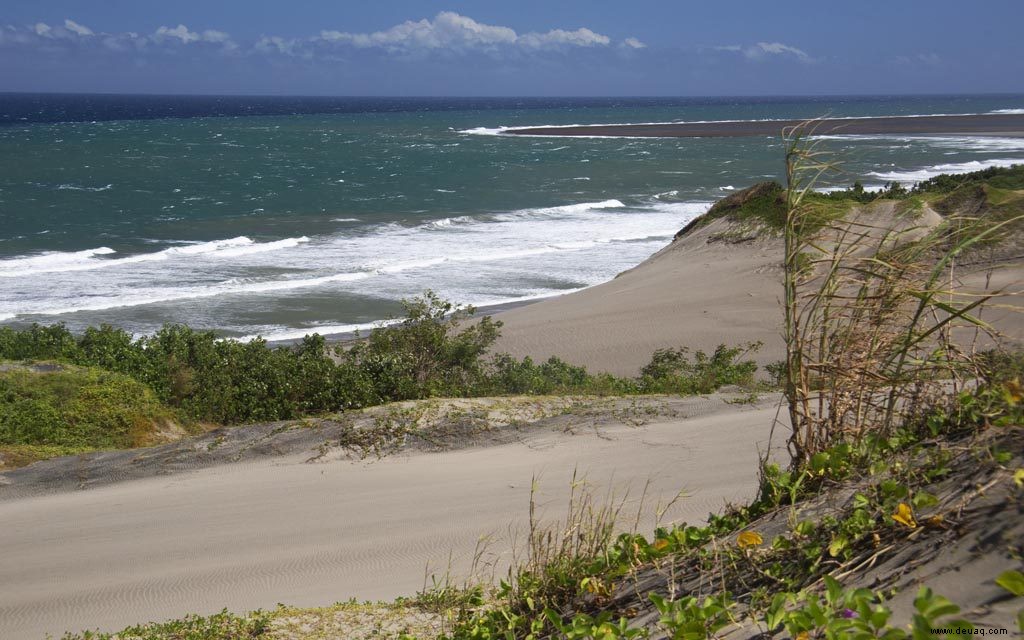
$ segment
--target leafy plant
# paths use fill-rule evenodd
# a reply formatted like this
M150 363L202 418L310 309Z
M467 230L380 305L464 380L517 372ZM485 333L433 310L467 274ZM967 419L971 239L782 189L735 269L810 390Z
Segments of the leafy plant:
M256 640L267 637L270 630L270 613L257 611L243 617L232 614L226 610L210 616L189 615L182 619L163 623L153 623L129 627L117 633L103 633L88 631L80 633L66 633L61 640L251 640Z

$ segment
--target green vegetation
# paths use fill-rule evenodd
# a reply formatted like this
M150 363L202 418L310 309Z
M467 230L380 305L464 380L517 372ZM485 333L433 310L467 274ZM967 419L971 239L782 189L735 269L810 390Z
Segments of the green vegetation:
M254 612L242 617L231 614L225 610L220 613L206 617L193 615L174 621L133 626L115 634L86 631L78 634L66 633L61 640L254 640L265 637L269 628L270 614L263 612Z
M954 276L960 256L1023 219L950 214L932 228L903 230L842 221L822 227L812 188L821 176L836 169L829 155L804 140L805 129L796 128L787 141L786 223L784 229L784 336L787 354L784 387L792 432L788 442L793 468L806 466L816 454L844 441L855 444L870 436L888 437L949 400L946 388L951 383L961 387L977 377L984 364L975 352L963 349L950 338L954 330L968 330L997 339L991 326L981 319L978 311L1001 290L965 293L956 289ZM1018 169L981 172L1012 179ZM935 180L928 188L948 187L947 182ZM977 177L971 173L958 183L969 184Z
M950 193L964 186L984 184L992 188L1008 190L1024 190L1024 164L1004 168L992 167L975 172L955 175L943 174L917 184L913 189L912 193Z
M321 335L307 336L295 347L271 347L263 340L241 343L178 325L165 327L153 335L135 339L122 330L107 326L91 328L76 337L62 325L35 325L23 330L0 327L0 361L61 363L62 372L39 374L15 366L0 379L0 415L9 416L0 430L0 445L34 446L35 450L20 449L8 462L21 462L93 449L153 445L152 427L166 422L236 424L291 419L406 400L436 397L473 397L516 394L613 395L648 393L709 393L723 385L753 385L756 366L745 357L761 345L732 348L721 345L712 355L680 349L659 351L638 379L591 373L553 357L541 364L503 354L487 355L502 326L488 317L470 323L473 308L460 308L428 292L423 297L405 302L406 316L400 323L375 329L362 341L330 348Z
M932 203L938 213L959 212L960 216L984 217L994 224L1024 212L1024 164L1005 168L994 167L967 174L937 176L908 188L896 182L887 183L882 189L868 191L858 180L849 189L827 192L809 191L801 196L801 220L806 232L815 232L848 212L851 206L885 200L907 201L911 204ZM761 182L717 201L705 215L696 219L678 233L677 238L717 220L724 219L747 227L755 226L762 232L781 234L786 226L789 191L777 182Z
M154 444L160 440L160 433L177 430L174 412L161 404L149 388L127 376L93 367L62 365L36 369L10 365L0 371L0 453L12 464L23 464L42 458L83 452L98 449L127 448Z
M707 225L716 220L723 219L743 223L755 223L763 226L770 230L780 230L785 222L785 195L783 187L774 180L760 183L719 200L702 216L698 217L677 233L676 238Z

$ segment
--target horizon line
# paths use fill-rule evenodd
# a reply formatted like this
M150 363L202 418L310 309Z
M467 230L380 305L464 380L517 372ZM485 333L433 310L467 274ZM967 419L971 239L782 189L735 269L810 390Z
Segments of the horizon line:
M179 93L80 91L0 91L0 96L84 96L129 97L262 98L368 99L408 99L431 100L458 99L612 99L729 99L752 98L864 98L913 97L1013 97L1024 96L1024 91L989 92L915 93L831 93L785 94L670 94L634 95L630 94L616 95L576 95L514 94L472 95L354 94L222 93Z

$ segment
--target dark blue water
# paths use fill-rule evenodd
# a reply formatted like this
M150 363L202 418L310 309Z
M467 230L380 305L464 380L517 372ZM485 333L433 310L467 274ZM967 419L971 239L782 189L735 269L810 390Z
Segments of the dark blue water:
M728 108L763 116L762 109L771 106L788 108L789 117L813 117L832 112L848 115L900 115L936 112L939 108L952 108L958 113L983 113L1010 100L1020 104L1020 95L959 96L922 96L736 97L669 98L659 97L611 98L508 98L468 97L444 98L253 96L169 96L153 95L0 93L0 125L32 123L79 122L173 118L261 116L449 111L633 109Z

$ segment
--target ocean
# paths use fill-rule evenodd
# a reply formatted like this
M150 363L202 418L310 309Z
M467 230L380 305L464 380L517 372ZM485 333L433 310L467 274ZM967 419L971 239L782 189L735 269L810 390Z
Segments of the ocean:
M102 96L0 94L0 325L64 322L72 331L105 322L144 335L167 323L184 323L228 337L288 340L310 333L337 334L370 327L401 312L400 300L431 289L446 299L482 307L558 295L601 283L646 259L716 199L758 181L783 178L783 146L779 138L609 139L504 136L501 128L512 126L1021 112L1024 96L617 99L433 99ZM822 187L918 181L939 174L1024 162L1024 138L953 136L831 136L821 143L843 161L843 173L829 176Z

